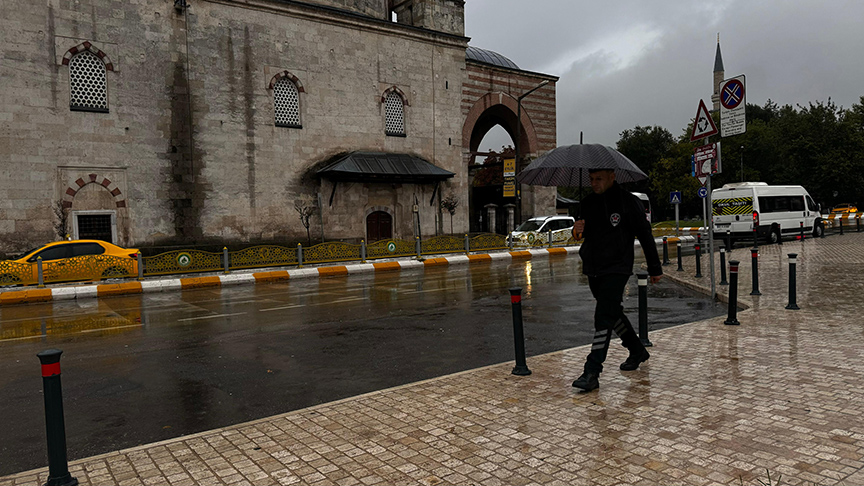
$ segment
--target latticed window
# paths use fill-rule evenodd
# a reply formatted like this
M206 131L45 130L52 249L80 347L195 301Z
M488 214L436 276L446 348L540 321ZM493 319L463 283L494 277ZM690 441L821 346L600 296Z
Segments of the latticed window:
M301 128L299 101L299 93L296 85L290 79L283 77L276 82L274 88L274 103L275 125L281 127Z
M400 136L405 136L404 111L404 106L403 99L396 92L391 92L386 95L385 102L385 132L387 135Z
M72 57L69 63L70 89L70 109L80 111L87 111L108 112L107 92L106 69L105 65L99 57L88 51L84 51Z

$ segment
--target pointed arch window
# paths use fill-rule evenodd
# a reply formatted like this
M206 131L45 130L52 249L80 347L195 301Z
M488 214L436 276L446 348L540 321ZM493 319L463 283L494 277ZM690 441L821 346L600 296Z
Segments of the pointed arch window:
M390 91L384 96L385 112L385 134L389 136L406 136L405 126L404 111L405 100L395 91Z
M302 128L300 113L300 101L299 90L296 83L287 77L280 77L273 86L275 125L279 127Z
M68 63L69 67L70 97L70 110L77 111L108 112L108 100L106 70L106 66L102 59L87 49L72 56Z

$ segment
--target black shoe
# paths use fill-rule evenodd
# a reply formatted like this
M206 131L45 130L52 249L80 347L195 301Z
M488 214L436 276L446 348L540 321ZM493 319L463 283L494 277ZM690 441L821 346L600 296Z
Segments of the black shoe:
M581 376L574 381L572 385L573 387L581 389L586 392L599 388L598 375L593 373L588 372L584 372Z
M635 354L631 352L630 356L620 365L620 369L624 371L632 371L638 369L639 365L643 362L648 360L650 356L647 350L643 350L639 353Z

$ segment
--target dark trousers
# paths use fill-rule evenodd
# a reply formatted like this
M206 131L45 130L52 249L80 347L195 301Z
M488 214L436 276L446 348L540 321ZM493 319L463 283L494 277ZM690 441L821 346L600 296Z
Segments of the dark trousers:
M641 352L645 350L644 346L639 339L630 322L624 313L622 303L624 290L630 277L629 275L617 274L611 274L594 277L588 277L590 289L596 301L594 320L595 330L591 351L588 356L584 369L587 372L598 374L603 370L603 363L606 359L612 331L616 333L621 339L623 344L632 354Z

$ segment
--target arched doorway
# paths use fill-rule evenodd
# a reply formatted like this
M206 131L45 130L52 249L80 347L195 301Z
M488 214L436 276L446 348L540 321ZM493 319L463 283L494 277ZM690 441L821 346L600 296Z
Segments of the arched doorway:
M386 212L382 211L376 211L369 214L366 219L366 224L367 242L373 242L392 238L392 216Z

